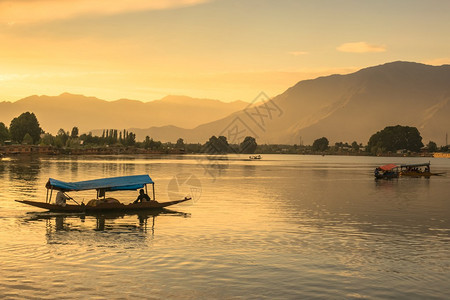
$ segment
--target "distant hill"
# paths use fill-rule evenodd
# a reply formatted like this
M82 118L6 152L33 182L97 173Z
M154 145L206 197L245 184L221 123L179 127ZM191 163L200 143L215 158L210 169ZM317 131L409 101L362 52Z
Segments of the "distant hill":
M227 103L216 100L191 98L184 96L168 96L162 99L148 102L124 99L110 102L93 97L65 93L58 96L32 96L13 102L0 102L0 121L8 126L13 118L27 111L35 113L42 128L46 131L55 134L61 128L70 131L74 126L78 127L81 133L96 129L126 129L131 127L144 128L168 125L181 126L185 128L192 128L202 124L222 118L245 107L248 103L241 101Z
M422 134L424 144L433 139L438 145L445 143L445 134L450 131L450 65L433 66L409 62L394 62L367 68L348 75L335 75L302 81L271 100L266 105L269 109L260 103L255 103L245 111L238 112L219 120L201 125L193 129L184 129L172 126L154 127L143 130L137 130L140 137L147 135L163 141L174 141L180 136L191 142L204 142L212 135L226 135L229 141L234 128L242 131L241 136L249 134L257 137L257 143L268 143L311 144L315 139L325 136L332 142L348 142L357 141L365 144L372 134L390 125L405 125L417 127Z
M169 96L160 100L145 103L140 101L123 99L111 102L79 95L65 94L56 97L44 96L33 96L14 102L0 102L0 120L9 126L11 119L26 111L33 111L44 129L55 134L60 127L70 131L73 126L78 126L81 132L93 131L100 135L103 128L116 129L127 129L136 133L138 140L143 140L147 135L157 140L174 142L180 137L191 143L198 142L203 143L213 135L225 135L231 143L239 143L247 134L256 137L259 144L266 143L311 144L314 140L323 136L327 137L331 142L356 142L366 144L371 135L387 126L398 124L417 127L426 143L431 140L441 146L445 141L445 134L450 131L450 65L433 66L410 62L399 61L363 69L349 75L334 75L301 81L273 99L269 99L263 94L252 104L239 101L228 103L206 99L197 99L181 96Z

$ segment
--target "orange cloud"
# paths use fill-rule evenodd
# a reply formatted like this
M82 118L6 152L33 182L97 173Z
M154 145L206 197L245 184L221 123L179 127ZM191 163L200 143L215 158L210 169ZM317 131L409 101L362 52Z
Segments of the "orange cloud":
M375 45L364 42L353 42L351 43L344 43L337 47L337 50L342 52L359 53L382 52L386 52L386 46L382 45Z
M288 52L288 53L295 56L299 56L309 54L308 52L304 51L292 51Z
M116 0L56 0L32 0L26 1L8 0L6 1L0 1L0 23L4 23L12 25L16 23L29 23L71 18L84 15L111 15L135 11L158 10L171 9L180 7L191 6L208 2L211 0Z

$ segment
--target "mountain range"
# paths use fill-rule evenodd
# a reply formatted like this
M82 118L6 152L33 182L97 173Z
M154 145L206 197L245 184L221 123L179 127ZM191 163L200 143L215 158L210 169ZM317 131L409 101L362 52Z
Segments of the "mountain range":
M225 135L230 140L242 140L245 135L256 136L258 143L312 144L315 139L325 136L332 142L350 142L367 143L371 135L387 126L396 125L413 126L418 128L423 138L423 142L434 141L439 145L445 144L447 134L450 130L450 65L434 66L417 63L399 61L363 69L349 75L334 75L301 81L281 94L271 99L263 97L243 110L216 121L201 125L193 129L178 128L173 126L153 127L146 129L134 129L142 136L148 135L157 139L174 141L178 137L182 137L191 142L203 142L213 135Z
M227 103L217 100L192 98L185 96L168 96L158 100L147 102L125 99L114 101L106 101L93 97L64 93L58 96L32 96L13 102L0 102L0 121L8 126L11 120L26 111L34 112L44 131L54 134L61 128L69 132L76 125L80 132L86 132L105 129L126 129L130 127L146 128L150 126L161 126L169 124L186 128L193 128L201 124L219 119L245 107L248 103L241 101Z
M189 143L198 142L203 143L213 135L225 135L230 143L239 143L247 134L256 137L258 143L312 144L313 140L325 136L332 142L356 142L366 144L371 135L387 126L398 124L417 127L426 143L431 140L440 145L445 143L445 137L450 128L450 65L434 66L411 62L398 61L377 66L369 67L347 75L332 75L299 82L281 94L272 98L262 93L252 103L240 102L224 103L216 100L196 99L180 96L170 96L159 100L146 103L139 101L125 99L109 102L95 98L78 95L64 94L56 97L42 96L33 96L14 102L0 102L0 120L7 124L14 117L25 111L34 111L44 130L54 132L61 128L68 130L77 125L81 132L91 131L98 134L105 128L127 129L137 134L137 140L143 140L147 135L156 140L175 142L180 137Z

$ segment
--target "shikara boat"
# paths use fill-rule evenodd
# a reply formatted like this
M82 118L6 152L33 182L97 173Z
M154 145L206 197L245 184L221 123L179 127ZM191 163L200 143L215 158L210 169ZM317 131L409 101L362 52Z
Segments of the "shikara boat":
M445 174L443 173L432 173L430 167L430 162L426 163L416 164L406 164L400 165L400 176L419 177L426 177L440 175Z
M389 164L375 168L374 175L376 179L387 179L398 178L400 173L399 170L399 166L394 164Z
M165 202L159 202L155 200L155 188L153 180L147 175L135 175L133 176L127 176L97 179L93 180L74 182L65 182L50 178L46 184L47 192L46 201L42 202L26 200L15 200L18 202L40 208L55 212L81 213L82 212L89 213L112 212L133 212L146 211L154 209L160 209L190 200L192 198L186 197L184 199ZM152 200L135 203L125 204L120 202L116 199L106 197L106 192L123 191L135 191L139 189L144 189L147 195L147 185L152 184ZM55 190L63 193L90 190L97 190L97 198L89 201L87 204L77 202L72 198L66 195L68 199L72 200L74 204L65 203L61 205L52 201L52 195Z

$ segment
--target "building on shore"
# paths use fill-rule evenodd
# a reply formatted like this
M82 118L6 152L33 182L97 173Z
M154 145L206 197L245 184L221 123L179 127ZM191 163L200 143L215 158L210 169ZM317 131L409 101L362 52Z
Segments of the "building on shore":
M58 150L54 147L53 146L41 145L23 145L17 144L19 145L8 145L0 146L0 153L7 156L12 155L24 155L41 154L45 154L49 155L58 154Z

